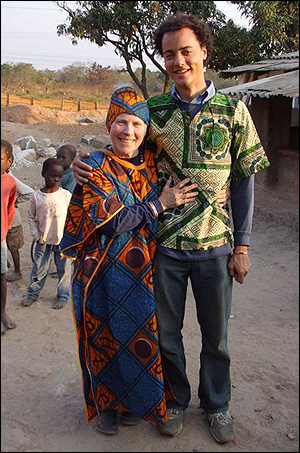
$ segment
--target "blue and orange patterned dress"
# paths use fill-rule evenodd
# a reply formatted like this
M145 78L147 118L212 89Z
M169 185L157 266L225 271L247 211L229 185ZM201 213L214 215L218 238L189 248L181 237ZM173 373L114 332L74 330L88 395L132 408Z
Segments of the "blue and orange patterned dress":
M166 422L166 407L164 382L158 340L153 281L153 261L158 223L155 221L133 231L126 232L111 238L101 232L101 227L123 209L138 203L146 203L157 198L157 179L153 153L145 149L143 164L136 166L114 155L111 151L104 149L93 153L84 161L93 167L93 175L83 187L76 186L69 207L62 244L62 254L76 260L76 270L72 283L72 298L77 335L80 363L82 372L87 418L90 421L104 410L113 409L131 413L148 421L158 424Z

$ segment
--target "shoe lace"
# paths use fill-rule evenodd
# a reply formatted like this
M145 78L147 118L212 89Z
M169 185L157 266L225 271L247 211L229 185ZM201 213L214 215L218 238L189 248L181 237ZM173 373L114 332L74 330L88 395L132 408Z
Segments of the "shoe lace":
M217 413L212 416L211 420L211 424L215 422L217 422L223 425L224 425L228 424L229 420L228 414L220 412L222 413Z
M174 418L178 415L179 412L178 408L174 407L170 407L172 408L168 409L168 419L170 419L170 420Z

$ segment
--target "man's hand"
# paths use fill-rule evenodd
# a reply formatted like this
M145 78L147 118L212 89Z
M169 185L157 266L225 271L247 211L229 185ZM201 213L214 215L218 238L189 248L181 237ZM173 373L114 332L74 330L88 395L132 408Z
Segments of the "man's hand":
M230 276L234 278L237 282L242 284L251 267L251 263L248 254L236 254L234 252L228 264L228 271Z
M81 185L88 182L88 178L92 176L92 167L81 161L84 157L88 157L91 153L83 153L83 152L74 158L72 165L74 176L78 184Z
M191 191L195 189L199 186L195 183L190 185L190 180L191 179L187 178L180 182L175 186L171 187L172 177L170 176L164 187L159 199L163 209L164 210L178 206L195 201L195 200L198 195L198 191L193 192Z
M218 207L224 207L229 202L230 198L230 191L229 186L227 189L223 189L219 192L215 201Z

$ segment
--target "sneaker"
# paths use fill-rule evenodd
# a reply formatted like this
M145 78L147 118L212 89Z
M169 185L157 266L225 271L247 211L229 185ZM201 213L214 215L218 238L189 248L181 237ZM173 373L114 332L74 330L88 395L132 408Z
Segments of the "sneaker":
M225 443L233 440L234 436L234 422L231 416L229 411L225 412L226 413L220 412L211 414L207 414L207 417L210 424L210 431L213 438L219 443Z
M31 306L36 300L32 298L28 297L27 297L23 299L22 299L21 303L22 305L28 307L26 306Z
M122 412L121 417L121 422L123 425L130 426L134 426L142 422L142 419L139 417L135 416L129 412Z
M109 435L117 434L118 432L118 422L117 418L118 412L115 410L108 410L103 412L102 413L100 419L100 420L97 425L97 427L98 431L104 434Z
M175 436L179 435L183 428L183 410L176 407L172 407L167 409L167 420L164 424L160 425L159 426L159 431L163 434L175 437Z

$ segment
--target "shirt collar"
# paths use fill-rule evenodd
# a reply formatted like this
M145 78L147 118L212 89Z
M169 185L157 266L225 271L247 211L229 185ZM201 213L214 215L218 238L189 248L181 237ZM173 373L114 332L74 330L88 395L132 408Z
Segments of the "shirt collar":
M181 98L176 89L175 83L172 87L171 91L171 95L175 101L179 101L188 104L202 104L212 98L215 94L215 89L213 81L209 80L206 80L206 90L203 92L198 96L192 99L190 102L185 100Z

